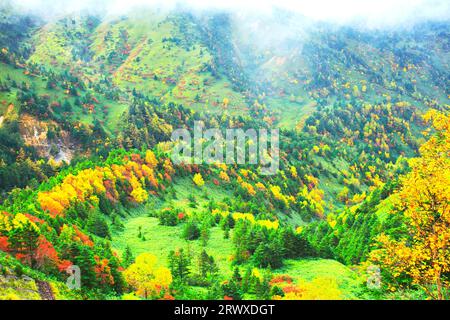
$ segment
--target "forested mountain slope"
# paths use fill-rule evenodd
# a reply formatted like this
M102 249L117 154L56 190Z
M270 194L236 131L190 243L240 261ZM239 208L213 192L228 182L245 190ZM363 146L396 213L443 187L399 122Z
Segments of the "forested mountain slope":
M45 298L50 289L56 298L271 299L448 298L448 204L449 61L449 23L420 23L408 29L377 30L318 23L282 10L269 17L217 12L166 11L145 9L120 15L83 13L59 16L49 19L19 12L5 1L0 8L0 261L0 298ZM280 168L274 176L261 176L259 166L224 164L174 164L170 156L170 139L173 129L194 127L194 121L202 121L207 128L280 128ZM82 289L73 291L65 289L66 269L73 264L81 268ZM385 281L379 288L366 287L371 265L377 265ZM429 229L429 224L439 226L439 232ZM153 281L143 281L141 270ZM421 179L421 186L413 187L415 179ZM411 261L425 261L420 267ZM415 234L414 227L424 234Z

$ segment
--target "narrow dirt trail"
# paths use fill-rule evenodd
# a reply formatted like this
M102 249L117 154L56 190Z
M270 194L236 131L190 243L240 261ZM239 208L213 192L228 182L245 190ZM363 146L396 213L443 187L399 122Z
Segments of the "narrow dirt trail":
M52 290L48 282L44 281L40 281L36 280L36 285L37 283L39 293L43 301L44 300L55 300Z

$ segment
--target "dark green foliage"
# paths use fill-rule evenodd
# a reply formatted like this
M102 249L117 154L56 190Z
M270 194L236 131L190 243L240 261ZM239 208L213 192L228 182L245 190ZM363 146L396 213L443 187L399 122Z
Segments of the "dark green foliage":
M190 254L186 252L181 248L176 251L170 251L168 259L169 265L173 278L181 283L186 283L191 272L191 259Z
M224 297L228 297L233 299L234 300L242 300L242 291L239 285L239 284L232 280L229 281L224 283L223 283L221 287Z
M219 269L215 262L214 258L208 254L204 249L198 256L198 273L192 274L189 278L189 285L209 287L211 283L215 281L220 275L219 273Z
M202 277L206 278L210 276L213 276L217 274L219 270L217 266L213 257L213 256L208 255L206 251L202 250L199 257L199 272Z
M279 287L275 285L272 288L271 286L270 293L270 297L279 296L284 296L284 291Z
M256 266L265 268L268 267L273 268L277 268L281 267L283 263L282 258L282 250L283 248L276 243L261 243L256 249L252 257L252 261Z
M105 194L103 194L99 196L99 208L101 212L107 215L109 215L114 211L115 207L115 206L111 201L107 199ZM112 216L111 217L112 219Z
M222 217L219 224L223 230L230 229L234 228L235 222L231 215L227 215L226 217Z
M304 236L300 234L296 234L293 229L289 227L286 227L281 230L280 239L282 243L282 247L284 248L284 257L288 258L311 257L315 255L315 251L307 240Z
M127 246L123 254L122 260L123 262L124 267L127 267L134 263L134 256L130 247L128 246Z
M348 265L360 263L366 259L371 249L375 237L383 231L396 237L400 237L406 233L404 226L399 219L402 216L396 215L390 215L385 219L380 219L376 213L378 205L392 193L396 186L396 182L390 182L381 189L376 190L352 213L346 210L346 220L338 219L338 223L334 229L325 221L316 222L309 225L301 235L309 242L320 257L333 258L338 260Z
M166 210L162 210L159 214L158 217L161 225L172 226L173 226L177 225L179 221L177 212L175 211L177 210L169 209L164 209Z
M206 296L206 299L211 300L219 300L223 299L223 295L224 296L221 284L217 281L214 281L209 287L209 289Z
M283 262L283 258L294 258L315 256L315 251L306 238L302 235L296 234L292 229L287 226L274 230L269 231L268 229L254 225L246 221L240 221L236 222L233 235L233 241L235 248L235 263L244 263L250 259L256 266L278 268L282 266Z
M259 280L260 279L256 279L255 288L255 294L257 298L263 300L267 300L271 298L271 288L269 283L270 279L270 275L268 274L264 274L263 279Z
M110 239L111 237L108 224L106 220L102 215L97 212L92 212L89 216L86 226L87 230L93 234L103 238Z
M182 237L187 240L195 240L200 238L201 231L198 225L195 221L189 220L185 225L183 229Z
M39 231L35 228L28 222L19 228L16 228L11 231L9 235L9 241L12 252L17 255L23 256L25 261L31 266L35 265L34 264L34 258L32 254L36 249L38 245Z
M284 69L271 70L274 56L293 56L282 51L297 47L296 39L274 44L278 52L265 51L233 41L233 20L229 14L214 14L200 18L186 14L166 19L163 24L174 24L175 28L161 40L165 49L182 48L189 54L201 46L200 55L211 57L191 79L201 76L195 93L185 99L186 103L221 105L222 92L206 104L208 85L218 79L232 82L231 105L238 96L246 100L242 107L243 115L231 116L228 111L212 112L206 108L200 112L193 112L187 107L139 91L145 87L129 81L113 81L114 75L136 51L134 35L125 28L127 17L120 18L117 31L108 30L109 24L105 22L105 33L101 35L108 53L93 60L96 53L92 41L101 21L96 17L62 18L54 23L56 40L64 44L73 60L58 71L56 60L49 65L28 58L41 39L39 21L0 8L0 62L10 74L0 76L1 105L0 148L0 211L32 213L44 221L39 231L56 247L60 259L79 265L82 270L82 285L88 290L122 293L125 285L119 271L120 263L105 239L110 239L109 220L116 231L123 229L122 218L126 209L135 207L124 190L132 188L128 180L117 182L120 201L112 201L106 195L99 195L99 204L75 201L59 216L51 217L39 208L34 190L47 191L59 183L65 174L75 174L79 168L119 162L109 151L119 154L134 148L142 150L170 140L170 128L192 128L194 121L202 120L206 127L264 128L281 125L284 119L277 108L291 95L289 105L297 105L303 121L294 120L281 133L281 149L280 173L269 177L261 177L254 166L229 166L231 181L214 183L233 195L220 202L208 190L198 199L192 194L188 197L190 207L211 212L215 209L231 212L251 212L256 219L279 219L280 227L276 230L218 215L208 220L197 213L183 225L182 237L188 240L200 239L205 249L210 241L210 227L219 224L226 240L232 235L235 268L231 279L223 285L215 260L204 249L198 257L198 270L191 272L191 256L181 249L169 255L169 263L180 297L192 297L198 294L187 285L211 286L207 297L241 299L244 293L255 294L259 300L283 293L277 286L270 289L268 274L261 280L252 275L251 267L280 268L284 260L308 257L334 258L348 265L357 264L367 259L375 237L382 231L396 239L403 237L406 231L400 215L379 215L378 207L396 188L397 177L406 171L405 165L396 163L400 156L416 156L423 124L420 115L427 108L442 110L448 101L448 72L445 59L448 46L448 24L425 24L411 31L385 33L324 26L313 30L311 39L302 39L302 53L282 64ZM53 168L37 147L25 145L23 115L29 115L48 126L47 137L50 155L56 156L63 144L69 144L76 154L71 164ZM11 254L22 256L24 263L34 264L32 253L37 247L40 233L28 225L7 235ZM367 190L374 182L366 175L372 168L387 184L374 192L354 210L348 210L346 200L336 200L336 185L349 187L349 197ZM254 186L257 181L267 186L280 186L283 195L295 197L295 201L288 204L259 189L252 197L236 180L241 168L253 171L245 180ZM306 196L298 193L302 189L324 188L325 210L336 210L337 224L332 228L326 218L320 218ZM158 176L159 186L151 189L155 194L154 217L160 202L177 195L170 180ZM206 177L217 178L214 166L175 166L176 174L173 178L188 177L199 171ZM154 74L144 77L170 85L170 90L161 96L174 98L174 89L185 76L181 67L172 78ZM180 223L177 209L162 210L158 216L161 225L174 226ZM107 258L114 284L103 284L96 272L99 262ZM128 266L134 261L131 247L124 251L122 266ZM140 76L153 67L138 54ZM365 83L368 93L360 95L352 92L352 86ZM128 109L120 116L114 108L115 103L124 103ZM291 220L306 227L299 235L289 224ZM143 242L152 235L139 228L138 236ZM120 119L118 127L108 126L111 115ZM144 50L154 42L150 38L137 44ZM307 174L319 179L319 185L308 182ZM291 165L299 172L297 178L289 175ZM63 279L55 270L47 270L50 276ZM6 111L10 102L14 107L11 115ZM61 235L62 227L73 231ZM209 200L206 206L200 207L204 199ZM320 152L314 151L313 146L320 146ZM309 102L315 108L307 111ZM374 61L373 52L380 56ZM63 174L53 178L60 170Z
M124 225L121 220L120 216L115 212L117 211L113 211L111 214L111 222L113 227L120 231L124 229Z
M82 287L95 288L99 282L99 281L94 270L95 262L94 258L94 254L90 248L86 246L82 245L76 245L72 248L74 249L71 258L73 259L73 263L79 267L81 271L81 283Z

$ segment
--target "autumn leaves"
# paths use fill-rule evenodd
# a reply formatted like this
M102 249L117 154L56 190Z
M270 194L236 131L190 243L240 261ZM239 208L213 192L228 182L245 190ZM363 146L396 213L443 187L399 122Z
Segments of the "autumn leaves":
M99 204L99 196L104 195L112 202L119 202L121 194L125 194L129 202L140 204L146 201L148 197L148 193L147 189L157 190L159 185L154 171L158 163L154 154L152 151L147 151L144 160L137 154L130 155L132 157L125 156L120 164L113 164L109 166L90 168L78 171L76 175L72 174L67 175L63 180L61 184L54 186L50 191L38 193L38 202L43 210L47 212L54 217L59 215L63 215L64 211L76 201L84 202L88 202L95 206ZM163 161L164 172L164 176L168 181L174 172L170 162Z
M450 271L450 133L450 116L442 114L436 111L430 111L425 115L425 119L431 122L436 134L420 147L421 156L410 160L411 172L402 178L402 187L397 193L397 214L401 214L409 234L398 240L382 233L377 239L380 249L373 251L370 259L380 264L391 281L388 285L393 291L409 280L425 291L430 298L443 300L450 287L450 283L447 276Z

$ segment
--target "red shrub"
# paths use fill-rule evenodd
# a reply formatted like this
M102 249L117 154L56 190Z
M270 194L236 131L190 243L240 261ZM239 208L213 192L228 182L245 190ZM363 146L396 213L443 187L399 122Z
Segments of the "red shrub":
M8 252L9 248L8 238L5 236L0 236L0 251Z

